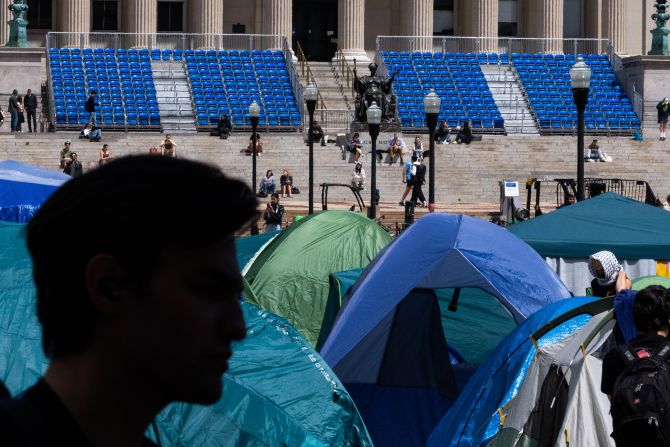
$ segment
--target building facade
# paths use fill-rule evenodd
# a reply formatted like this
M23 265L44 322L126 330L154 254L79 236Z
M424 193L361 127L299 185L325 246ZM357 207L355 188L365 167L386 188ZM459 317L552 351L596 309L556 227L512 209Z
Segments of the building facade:
M654 0L28 0L29 37L34 46L44 46L44 35L49 31L73 32L184 33L226 34L233 33L280 34L290 39L295 50L299 45L310 60L329 60L339 48L349 57L361 57L375 53L377 35L404 36L447 36L545 38L608 38L618 53L632 55L646 54L650 47ZM10 19L7 6L12 0L0 0L0 24ZM7 42L8 27L4 25L0 31L0 46Z

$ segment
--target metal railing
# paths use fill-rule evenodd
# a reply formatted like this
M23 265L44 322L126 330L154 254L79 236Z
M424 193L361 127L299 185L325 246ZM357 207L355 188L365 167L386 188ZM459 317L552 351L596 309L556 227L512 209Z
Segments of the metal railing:
M376 42L378 55L382 51L426 51L446 53L451 52L476 53L494 53L511 55L512 53L571 54L604 54L608 53L609 39L569 39L565 38L545 39L540 38L464 37L443 36L438 37L410 36L378 36Z
M353 81L354 77L353 71L349 65L341 49L336 52L334 63L343 81L345 81L346 88L351 90L350 91L352 103L355 98L356 94Z
M126 49L137 48L158 49L213 49L217 50L232 49L283 49L285 37L280 35L246 34L197 34L173 33L93 33L49 32L46 37L47 48L75 47L82 48L122 48Z
M319 109L317 108L314 114L314 118L323 129L349 130L351 122L354 120L354 111L347 109ZM303 118L303 127L305 135L308 130L308 115L306 112Z
M300 43L296 41L297 55L297 59L301 75L305 80L305 84L308 85L312 82L317 88L317 108L322 109L327 109L324 101L320 91L318 91L318 86L314 75L310 67Z

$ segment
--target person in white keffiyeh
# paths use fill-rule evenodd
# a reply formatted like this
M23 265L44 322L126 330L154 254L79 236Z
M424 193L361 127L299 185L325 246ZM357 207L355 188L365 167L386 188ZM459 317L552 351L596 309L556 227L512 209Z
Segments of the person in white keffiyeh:
M594 277L591 283L592 295L601 297L612 296L618 292L617 287L617 281L621 271L625 276L626 288L629 288L628 283L630 283L622 267L613 253L608 251L599 251L589 257L589 261L588 265L590 273Z

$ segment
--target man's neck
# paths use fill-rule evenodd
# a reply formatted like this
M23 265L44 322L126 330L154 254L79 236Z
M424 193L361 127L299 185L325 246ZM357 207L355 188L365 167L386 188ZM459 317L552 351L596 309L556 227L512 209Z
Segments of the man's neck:
M144 434L149 423L165 404L152 404L152 398L143 399L139 397L146 389L139 384L124 376L120 369L109 360L82 356L81 358L61 358L52 360L44 376L45 380L71 414L86 437L96 447L119 446L140 447L143 442Z

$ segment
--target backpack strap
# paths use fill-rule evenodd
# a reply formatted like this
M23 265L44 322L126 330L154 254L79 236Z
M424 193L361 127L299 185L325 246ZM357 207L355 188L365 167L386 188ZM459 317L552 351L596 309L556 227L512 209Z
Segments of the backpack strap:
M635 363L638 358L637 357L629 344L621 344L616 347L627 366Z
M658 351L654 356L654 357L658 357L665 361L666 360L670 357L670 342L665 342Z

